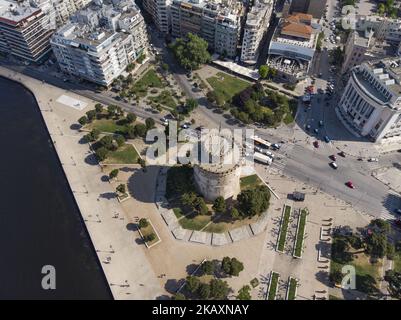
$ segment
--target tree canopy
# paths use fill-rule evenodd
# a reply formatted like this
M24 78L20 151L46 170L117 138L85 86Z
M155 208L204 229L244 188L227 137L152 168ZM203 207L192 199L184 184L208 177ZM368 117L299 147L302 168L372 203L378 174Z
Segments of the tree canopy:
M199 68L203 64L207 63L212 59L208 51L207 52L208 45L207 41L196 35L188 32L187 39L181 38L176 39L176 41L170 45L170 47L179 63L186 69L194 70Z

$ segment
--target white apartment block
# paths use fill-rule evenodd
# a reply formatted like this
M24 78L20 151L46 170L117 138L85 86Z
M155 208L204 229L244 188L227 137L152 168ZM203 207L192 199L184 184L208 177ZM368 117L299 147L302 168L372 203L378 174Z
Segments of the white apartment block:
M361 136L365 136L369 138L373 141L384 143L387 141L401 141L401 59L390 58L375 62L366 62L352 69L351 74L340 101L337 113L342 121L346 126L351 131Z
M373 41L374 41L373 36L373 31L367 31L361 34L356 31L352 31L349 35L345 46L344 61L342 65L342 74L348 71L354 67L361 64L364 60L368 58L367 53Z
M373 30L375 38L379 41L385 40L390 42L394 42L398 43L401 42L401 19L393 19L385 17L377 16L357 16L356 23L355 27L357 31L362 31Z
M171 7L171 15L172 37L184 37L189 33L196 34L207 41L211 50L218 54L222 54L228 57L232 58L236 57L239 43L241 24L241 19L244 15L244 7L241 1L233 0L228 0L219 2L215 1L189 0L173 0Z
M49 40L55 28L55 23L51 21L50 17L43 11L39 5L33 2L23 1L0 0L0 51L4 52L32 62L39 62L51 50Z
M145 24L142 15L134 2L128 0L124 1L96 1L76 13L68 24L57 30L51 39L52 48L61 69L65 72L101 85L109 86L113 80L124 72L128 64L136 60L148 48L148 42Z
M243 38L241 52L241 61L245 63L250 65L254 65L257 61L262 44L263 45L262 41L268 29L273 8L273 0L256 0L254 4L248 13L246 17L246 22L244 28Z
M144 8L149 14L151 16L154 23L157 29L161 32L167 34L170 32L171 21L170 20L170 6L172 2L171 0L143 0L143 4Z

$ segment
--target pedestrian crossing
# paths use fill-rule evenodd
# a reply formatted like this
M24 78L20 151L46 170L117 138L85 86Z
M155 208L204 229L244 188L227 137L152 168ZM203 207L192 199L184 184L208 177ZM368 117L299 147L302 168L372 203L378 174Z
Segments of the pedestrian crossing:
M389 192L383 204L383 206L380 214L380 218L384 220L393 220L399 217L395 214L395 209L401 208L401 195L398 194L392 191L390 192Z

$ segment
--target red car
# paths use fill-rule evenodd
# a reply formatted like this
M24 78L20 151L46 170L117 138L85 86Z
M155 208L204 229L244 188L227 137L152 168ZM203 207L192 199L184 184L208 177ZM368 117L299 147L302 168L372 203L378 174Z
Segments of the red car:
M315 148L319 148L319 142L318 141L314 141L313 144Z
M329 158L334 161L336 161L336 156L334 155L330 155Z
M355 187L352 182L353 181L349 181L347 182L346 183L346 184L349 188L354 189L355 189Z
M340 155L342 157L346 157L345 153L343 152L345 151L342 151L337 154Z

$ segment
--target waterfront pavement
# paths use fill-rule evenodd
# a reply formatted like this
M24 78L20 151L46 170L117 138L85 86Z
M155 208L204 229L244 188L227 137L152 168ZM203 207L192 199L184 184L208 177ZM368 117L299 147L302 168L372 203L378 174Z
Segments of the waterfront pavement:
M137 244L135 233L127 227L131 222L127 216L121 215L119 220L112 217L123 210L114 196L111 184L101 182L104 175L90 151L88 144L80 142L83 134L78 132L72 125L81 115L95 105L93 101L22 75L0 67L0 75L10 79L20 82L33 92L39 105L45 122L65 173L98 256L113 295L114 299L153 299L164 296L165 292L161 282L157 277L145 254L145 247ZM56 101L63 94L89 104L83 111L62 104Z

